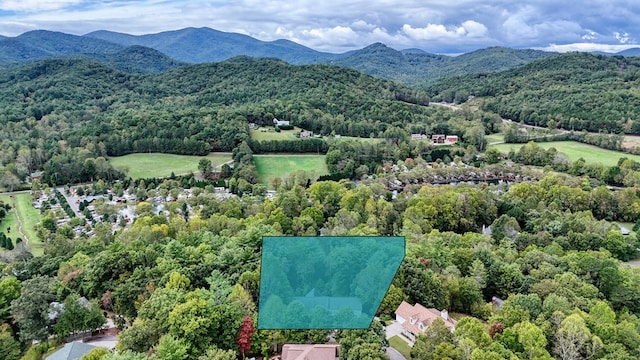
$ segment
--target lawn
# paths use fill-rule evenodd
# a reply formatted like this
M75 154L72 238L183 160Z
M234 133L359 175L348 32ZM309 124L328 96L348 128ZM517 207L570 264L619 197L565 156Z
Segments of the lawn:
M582 157L587 163L600 163L605 166L613 166L617 165L619 158L624 157L640 162L640 156L604 149L594 146L573 141L558 141L554 142L542 142L537 144L546 149L554 147L561 153L565 154L569 160L574 161ZM525 144L497 144L489 146L495 148L504 153L508 153L512 149L517 150Z
M41 256L43 253L43 245L37 235L34 226L40 222L40 213L31 205L31 195L27 193L22 193L11 196L6 195L0 196L0 200L10 203L13 208L10 212L9 216L5 218L0 226L0 231L4 232L10 237L15 240L16 237L20 237L27 241L31 249L32 253L36 256ZM22 225L21 230L16 215L20 218ZM10 233L5 232L8 226L11 230Z
M162 177L166 177L170 176L172 172L177 175L192 172L197 172L199 159L206 158L210 159L214 167L220 166L224 163L231 160L232 158L230 153L211 153L206 156L195 156L157 153L138 153L109 158L110 163L116 167L123 166L128 168L128 175L134 179L141 178Z
M316 178L322 175L328 174L327 167L325 161L325 155L302 155L294 154L292 155L254 155L254 161L258 174L259 182L271 189L271 180L277 177L285 178L290 174L296 171L301 170L309 172L313 172Z
M402 339L399 335L397 335L392 337L388 340L390 346L398 351L407 359L411 359L410 352L411 352L411 348L406 341Z
M500 133L495 133L497 134L492 134L488 135L485 137L488 144L499 142L504 142L504 134Z
M280 132L276 132L273 127L263 127L258 129L251 129L250 134L251 138L256 141L279 140L294 140L299 138L295 135L301 131L301 128L295 127L291 130L281 130ZM264 132L261 130L266 130Z

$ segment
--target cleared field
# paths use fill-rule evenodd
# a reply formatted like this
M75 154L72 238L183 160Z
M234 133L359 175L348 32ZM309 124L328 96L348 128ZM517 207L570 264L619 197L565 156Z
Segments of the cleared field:
M398 335L397 335L392 337L388 340L389 342L390 347L391 347L395 349L399 352L407 359L411 359L410 352L411 352L411 348L406 341L405 341Z
M503 142L504 140L504 135L500 133L495 133L497 134L491 134L486 136L486 139L487 143L492 144L490 143Z
M177 175L192 172L198 171L198 163L200 159L205 158L210 159L214 167L217 167L232 159L231 153L211 153L206 156L195 156L157 153L139 153L109 158L110 163L116 167L123 166L128 168L128 175L134 179L141 178L162 177L166 177L170 176L172 172Z
M252 139L257 141L278 140L294 140L299 138L295 135L301 131L301 128L295 127L291 130L281 130L280 132L276 132L273 127L262 127L264 128L252 129L250 131L250 135Z
M325 155L301 155L293 154L291 155L254 155L254 161L258 174L259 182L271 189L271 180L277 177L285 178L293 172L301 170L309 172L313 171L317 177L328 174L328 170L325 161Z
M565 154L572 162L582 157L587 163L600 163L605 166L616 166L620 157L626 157L640 162L640 156L599 148L594 146L573 141L559 141L557 142L542 142L537 144L546 149L554 147L561 153ZM508 153L512 149L517 150L525 144L497 144L489 146L495 148L504 153Z
M338 138L331 139L334 141L358 141L370 143L374 144L375 143L383 142L385 140L381 138L367 138L355 137L345 136L341 136Z
M36 256L41 256L43 253L43 245L37 235L34 226L40 222L40 213L31 205L31 195L27 193L22 193L11 196L7 195L0 196L0 200L11 204L13 208L7 218L5 218L0 226L0 230L13 239L20 237L27 241L32 252ZM10 227L10 232L5 231Z

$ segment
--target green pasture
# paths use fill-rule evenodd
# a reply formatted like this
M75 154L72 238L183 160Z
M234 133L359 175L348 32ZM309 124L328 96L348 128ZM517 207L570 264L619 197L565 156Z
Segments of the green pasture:
M503 142L504 140L504 134L500 133L495 133L497 134L492 134L485 136L487 143L492 144L490 143Z
M569 160L575 161L582 157L588 163L600 163L605 166L613 166L617 165L619 158L624 157L640 162L640 156L600 148L595 146L573 141L557 141L553 142L541 142L537 144L545 149L555 147L557 151L566 155ZM489 146L507 154L512 148L516 151L525 144L498 144Z
M303 129L296 127L291 130L281 130L280 132L276 132L273 127L262 127L257 129L251 129L250 134L251 138L256 141L281 140L294 140L299 138L296 135Z
M288 155L254 155L253 159L258 173L258 178L259 182L265 185L269 188L271 187L271 182L275 177L285 178L293 172L301 170L309 172L314 172L317 177L328 174L328 170L325 161L325 155L303 155L292 154Z
M162 177L166 177L170 176L172 172L177 175L192 172L198 171L198 163L200 159L205 158L210 159L214 168L220 166L226 162L232 160L231 153L211 153L206 156L196 156L156 153L138 153L109 158L109 162L116 167L124 167L128 168L128 175L134 179L141 178Z
M43 253L43 244L37 235L35 227L40 221L40 213L32 206L31 199L31 195L27 193L21 193L10 196L8 195L1 195L0 200L6 203L10 203L13 207L8 216L0 224L0 230L15 241L16 237L21 237L23 241L27 241L32 253L36 256L41 256ZM18 218L18 216L22 224L21 228ZM7 228L10 228L10 232L7 232Z

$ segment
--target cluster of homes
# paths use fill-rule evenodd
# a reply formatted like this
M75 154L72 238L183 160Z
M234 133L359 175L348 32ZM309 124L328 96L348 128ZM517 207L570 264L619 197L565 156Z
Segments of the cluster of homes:
M458 140L458 136L454 135L436 134L431 135L431 140L432 144L448 145L456 143ZM427 140L429 137L425 134L421 134L415 133L411 135L411 140Z

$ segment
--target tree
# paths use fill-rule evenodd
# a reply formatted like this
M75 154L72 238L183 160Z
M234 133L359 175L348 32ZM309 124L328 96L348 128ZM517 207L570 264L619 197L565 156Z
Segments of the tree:
M211 174L213 167L212 168L212 163L210 159L204 158L205 159L200 159L198 163L198 168L199 170L202 174L203 178L208 179Z
M549 355L545 349L547 341L541 329L537 326L527 321L515 325L513 328L518 334L518 340L523 347L527 356L531 360L545 358L551 359Z
M156 351L159 359L166 360L182 360L186 359L188 355L187 350L188 347L183 340L167 334L161 337L157 346Z
M381 304L378 310L379 315L389 315L393 314L398 307L402 301L408 300L407 296L404 293L401 289L392 284L391 284L387 293L383 299Z
M587 327L583 318L578 314L572 314L565 318L562 322L555 336L555 341L554 352L561 360L573 360L592 357L591 356L601 348L602 344L601 340L597 337L592 337L590 330Z
M11 303L11 311L13 316L20 327L20 338L24 341L30 341L35 340L44 341L48 341L49 331L49 307L51 302L55 300L54 295L50 291L52 279L48 277L41 276L27 280L22 283L21 295Z
M107 349L102 347L96 347L90 351L81 358L81 360L101 360L111 353L112 352Z
M5 171L1 179L0 178L0 183L4 188L10 192L12 192L16 186L20 185L20 179L14 174L10 171L8 170L6 171Z
M231 350L223 350L218 348L214 346L214 347L207 349L204 354L198 357L198 360L238 360L235 352Z
M0 360L15 360L20 359L21 351L20 343L14 339L13 334L9 325L7 324L0 324Z
M21 285L15 276L8 276L3 278L0 282L0 321L6 320L10 319L9 318L11 307L11 302L19 297L21 292Z
M424 333L419 335L411 351L411 358L426 359L433 358L433 354L439 345L445 343L453 343L453 335L442 319L438 318L431 323L427 328Z
M249 316L244 316L242 324L238 336L237 342L239 347L239 350L241 354L243 359L245 358L245 351L251 349L251 336L253 335L254 331L252 320Z

